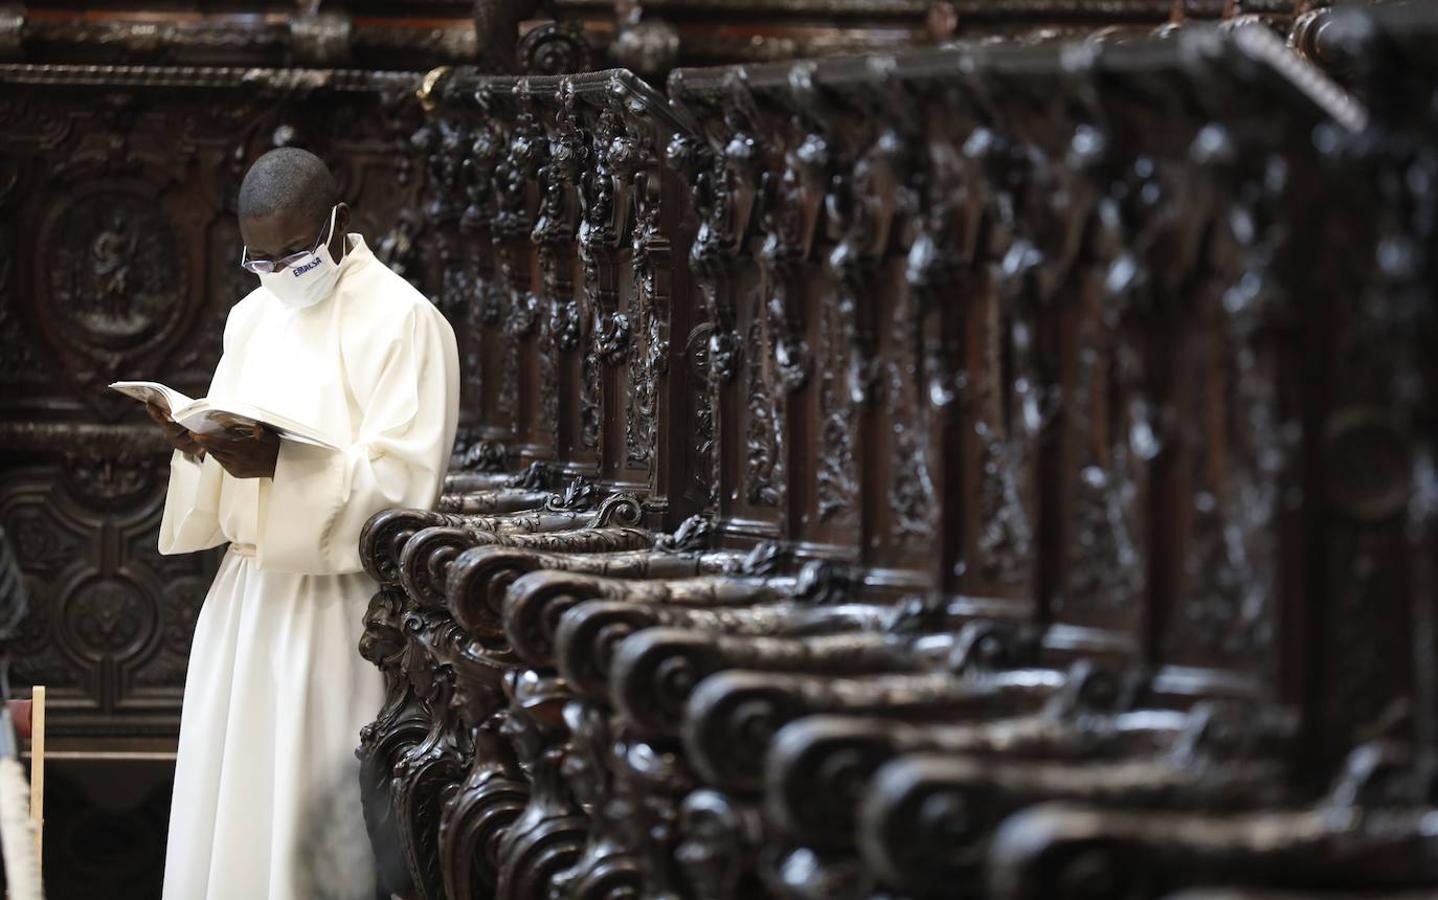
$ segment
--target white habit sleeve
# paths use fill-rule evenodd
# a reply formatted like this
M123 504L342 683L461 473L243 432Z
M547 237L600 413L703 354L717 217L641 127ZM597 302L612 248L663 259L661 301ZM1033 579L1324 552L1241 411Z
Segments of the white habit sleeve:
M169 484L160 528L159 549L160 554L182 554L206 549L227 542L218 520L224 470L214 459L206 457L202 462L195 462L178 450L172 454ZM236 326L236 314L233 309L227 320L223 337L223 350L210 384L210 394L223 389L233 366L232 331Z
M437 499L454 436L458 406L458 362L454 337L446 320L432 307L416 305L406 317L400 336L381 358L343 360L351 385L373 385L368 391L354 391L363 413L354 443L337 451L282 440L275 473L262 504L257 556L261 569L308 574L337 574L362 570L358 545L361 528L373 514L389 507L430 507Z
M211 457L199 462L192 461L179 451L174 451L171 462L169 484L160 528L159 549L160 554L181 554L214 547L226 541L217 519L223 470Z

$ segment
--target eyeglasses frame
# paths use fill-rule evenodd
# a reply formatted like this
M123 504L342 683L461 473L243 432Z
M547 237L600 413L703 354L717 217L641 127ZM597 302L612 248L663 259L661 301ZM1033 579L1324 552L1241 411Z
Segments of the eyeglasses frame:
M296 252L277 259L249 259L247 246L242 245L241 268L253 274L270 274L283 271L293 265L305 256L316 254L322 245L333 238L334 225L338 206L333 209L325 232L318 236L313 246L308 250Z

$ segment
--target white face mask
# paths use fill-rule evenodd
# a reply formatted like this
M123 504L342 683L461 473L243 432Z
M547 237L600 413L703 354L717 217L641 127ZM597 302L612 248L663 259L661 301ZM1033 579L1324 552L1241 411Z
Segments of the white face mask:
M305 309L326 299L333 291L339 276L339 265L333 258L328 245L332 241L337 208L332 210L327 233L316 251L308 252L279 272L258 274L262 285L279 299L286 308L294 310Z

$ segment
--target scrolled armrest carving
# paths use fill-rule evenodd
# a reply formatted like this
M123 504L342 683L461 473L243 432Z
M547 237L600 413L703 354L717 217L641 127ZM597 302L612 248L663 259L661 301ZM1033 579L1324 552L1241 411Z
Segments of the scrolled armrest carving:
M877 769L899 755L925 752L1034 758L1091 759L1154 753L1171 748L1191 722L1188 714L1167 709L1103 714L1091 710L1074 717L1058 717L1046 711L1034 715L968 724L923 723L891 719L820 715L805 718L782 727L771 746L765 763L766 816L787 834L809 846L852 846L855 811Z
M495 545L546 548L584 553L634 549L652 545L653 536L623 523L637 519L637 503L625 495L618 495L615 504L592 512L576 513L559 512L485 519L482 524L493 528L478 528L472 524L462 527L433 527L415 533L405 543L399 562L400 583L415 597L428 605L439 607L444 606L450 570L460 554L472 548ZM607 512L620 521L619 525L605 525Z
M468 517L461 524L465 530L475 533L490 531L505 534L554 532L596 527L630 527L638 525L642 517L642 510L633 495L617 494L607 498L596 507L568 509L552 506L553 494L546 502L546 506L541 510L488 517Z
M564 612L555 631L555 659L558 669L572 689L581 696L599 699L607 698L609 671L615 649L620 642L630 635L645 628L691 622L694 618L722 614L726 611L697 610L609 601L587 601Z
M610 668L610 692L615 709L643 736L665 736L674 732L688 697L701 680L725 667L725 655L711 636L698 632L675 629L649 628L625 638L616 648Z
M541 553L509 547L484 546L465 551L455 561L447 581L448 602L458 621L468 630L495 636L503 634L504 597L510 586L525 573L540 570L562 571L630 579L675 578L703 574L716 574L733 571L742 557L731 551L717 551L699 554L680 554L675 552L641 551L594 554Z
M1064 799L1115 807L1237 810L1281 804L1291 797L1280 766L1271 760L1230 761L1208 766L1183 765L1168 759L1154 758L1106 762L1054 762L947 755L922 754L897 758L879 770L859 811L859 845L867 865L884 881L926 895L958 880L972 882L980 876L992 831L1010 814L1034 803Z
M445 476L443 484L443 493L461 495L467 493L501 489L507 486L512 478L511 474L499 472L472 472L452 471Z
M1163 900L1429 900L1432 891L1373 892L1369 891L1335 892L1324 890L1274 890L1259 888L1199 888L1165 895Z
M447 603L457 622L468 631L495 636L500 632L493 624L498 621L505 589L523 574L545 566L547 559L568 559L562 556L540 554L509 547L483 546L468 549L459 555L451 568L446 584Z
M382 585L397 586L401 583L400 557L409 540L421 530L434 527L454 527L462 523L463 518L456 515L418 509L390 509L376 514L367 521L360 534L360 556L366 572Z
M636 495L625 493L612 495L600 503L595 522L595 527L637 527L642 523L644 514L642 506Z
M1032 806L1007 818L994 835L987 856L988 888L992 895L1019 900L1077 900L1091 883L1111 884L1117 896L1154 896L1213 881L1216 872L1242 884L1275 888L1304 888L1321 884L1326 891L1347 889L1353 891L1405 890L1433 885L1438 877L1438 840L1426 824L1438 813L1431 806L1372 810L1326 806L1236 814L1120 809L1057 801Z
M783 603L733 608L690 608L603 601L587 601L562 614L555 636L554 662L574 690L584 696L602 699L609 697L610 667L618 644L634 632L651 627L679 628L708 633L759 637L792 634L813 634L876 630L892 619L893 607L865 604L845 604L821 608L799 603Z
M408 594L429 608L443 609L446 585L451 565L461 552L478 544L498 543L501 537L495 532L473 532L463 528L439 526L423 529L413 534L406 542L399 558L400 581Z
M386 577L395 578L417 597L430 604L442 603L445 580L451 563L459 552L474 546L503 543L506 535L555 532L603 524L604 509L597 511L562 511L501 515L467 515L408 510L377 514L367 525L361 539L363 557L374 564L371 573L384 584ZM625 495L616 495L611 518L637 519L637 504ZM392 558L397 561L392 568L387 561ZM621 525L634 524L630 521L619 521Z
M829 675L849 675L920 670L942 666L948 654L943 635L922 643L882 634L841 634L796 638L749 636L741 637L670 628L652 628L625 639L615 653L609 676L611 698L615 707L640 734L652 736L677 736L687 700L702 679L721 670L738 669Z
M504 602L505 631L517 655L535 665L549 665L552 658L554 634L560 618L565 611L586 600L600 599L641 604L704 607L739 606L778 601L792 594L799 583L795 577L701 576L663 580L629 580L568 572L540 571L521 576L510 586Z
M696 769L712 784L736 790L753 791L760 786L763 759L771 739L783 725L807 715L824 712L848 712L972 719L980 716L1013 715L1035 709L1066 683L1064 673L1047 669L1024 669L976 677L959 677L947 674L893 675L841 678L743 671L723 672L704 680L690 698L683 728L684 744Z
M503 514L538 509L553 495L549 491L504 488L495 490L442 495L437 508L440 512L469 515L482 514Z
M638 550L652 547L655 537L654 533L645 529L630 527L595 527L565 532L520 534L507 535L496 544L553 553L572 553L591 554Z
M518 472L504 471L507 451L503 445L492 441L480 441L466 451L458 461L458 468L452 469L444 478L444 490L446 494L460 494L508 490L519 490L549 493L560 481L558 473L552 464L536 460Z

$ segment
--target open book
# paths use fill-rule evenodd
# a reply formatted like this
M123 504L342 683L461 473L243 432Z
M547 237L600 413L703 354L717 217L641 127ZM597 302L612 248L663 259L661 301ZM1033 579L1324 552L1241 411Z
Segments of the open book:
M248 434L257 422L285 439L332 449L339 449L333 442L318 430L258 407L232 401L214 402L204 398L193 399L178 391L156 382L121 381L108 385L111 389L144 403L151 403L168 411L173 421L191 431L202 434Z

